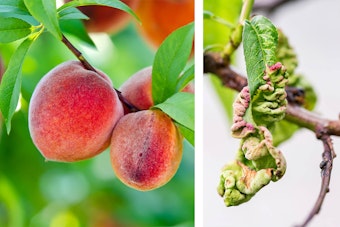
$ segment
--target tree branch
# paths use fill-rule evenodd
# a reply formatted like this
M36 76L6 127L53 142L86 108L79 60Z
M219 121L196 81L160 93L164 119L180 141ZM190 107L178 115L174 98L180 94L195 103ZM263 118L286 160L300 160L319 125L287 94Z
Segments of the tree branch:
M316 131L317 137L317 138L321 140L323 142L324 150L323 154L322 155L323 159L321 163L320 164L322 181L321 186L320 192L317 200L313 208L304 222L300 227L304 227L308 225L308 224L316 214L318 214L320 210L326 195L329 191L329 187L330 181L333 162L334 157L335 159L335 154L330 136L326 133L325 134L323 126L319 126L317 132Z

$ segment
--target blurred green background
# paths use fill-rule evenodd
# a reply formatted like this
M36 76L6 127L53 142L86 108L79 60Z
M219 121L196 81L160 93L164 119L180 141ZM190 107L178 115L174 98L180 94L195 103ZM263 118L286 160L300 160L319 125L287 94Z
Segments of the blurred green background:
M12 121L12 130L8 136L4 125L0 137L0 226L18 227L22 226L41 227L39 226L64 227L92 226L99 227L132 226L194 226L194 151L192 146L186 143L184 145L183 159L179 169L174 178L166 185L158 189L148 192L139 192L124 185L116 178L112 170L108 150L91 159L74 163L68 163L46 162L43 157L32 143L28 129L28 104L35 86L42 77L55 66L67 60L76 59L64 45L46 32L32 46L24 63L20 102ZM103 34L92 36L97 48L96 50L78 39L66 34L71 41L84 55L92 65L108 74L116 88L135 72L152 64L155 53L142 38L138 32L134 23L130 23L126 28L118 33L110 36ZM0 45L0 52L6 66L18 43L7 45Z

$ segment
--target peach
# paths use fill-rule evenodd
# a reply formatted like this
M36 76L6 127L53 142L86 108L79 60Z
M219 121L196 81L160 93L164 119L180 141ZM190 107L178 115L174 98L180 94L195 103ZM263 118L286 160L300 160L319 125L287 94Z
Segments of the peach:
M69 61L59 65L53 69L42 78L36 87L31 98L29 109L29 128L32 139L35 145L46 159L55 161L68 162L83 160L94 156L106 149L109 145L113 128L117 122L123 115L123 107L115 91L109 78L102 72L98 73L85 69L81 63L77 61Z
M149 66L137 72L133 75L127 80L123 83L119 90L124 98L130 103L136 107L141 110L146 110L153 106L154 104L152 96L152 68L153 67ZM182 91L186 92L194 93L194 85L189 83Z
M121 10L110 7L104 6L97 6L95 5L91 6L82 6L78 9L91 19L83 21L88 32L94 32L92 33L100 32L104 32L112 34L119 31L125 27L132 17L130 14ZM138 0L120 0L127 5L133 10L135 9L138 2ZM66 3L72 0L65 0Z
M128 114L121 118L113 131L110 151L112 167L117 177L126 185L135 189L143 191L152 190L162 186L168 182L176 173L182 158L182 137L177 128L169 116L159 110L144 110L137 112Z
M152 68L153 67L149 66L137 72L128 79L123 84L119 89L123 97L136 107L141 110L145 110L150 108L153 104L152 93Z
M142 23L142 26L139 26L141 33L151 45L157 48L164 40L169 34L178 28L187 24L194 20L194 0L159 0L155 1L140 1L137 7L136 12Z

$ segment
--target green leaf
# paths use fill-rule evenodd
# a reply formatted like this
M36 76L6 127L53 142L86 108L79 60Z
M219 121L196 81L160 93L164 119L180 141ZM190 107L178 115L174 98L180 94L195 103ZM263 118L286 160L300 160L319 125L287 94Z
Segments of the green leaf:
M37 25L39 24L32 16L28 11L23 1L24 0L2 0L0 4L0 13L1 17L10 18L8 17L17 18L23 20L33 25Z
M1 7L0 8L7 8L5 7L11 8L9 7L13 8L17 8L22 10L27 11L27 9L25 5L23 0L1 0L0 5Z
M187 68L184 72L178 79L176 89L177 92L183 90L183 89L188 83L194 79L195 68L193 63L188 69Z
M79 10L76 8L68 8L58 13L59 17L59 20L64 20L79 19L83 19L87 20L90 18L84 14Z
M245 21L243 33L243 46L247 72L248 78L248 82L251 96L252 98L258 87L264 83L263 77L266 66L270 66L276 63L276 49L278 41L278 34L275 26L271 22L270 20L262 16L256 16L250 21Z
M295 124L285 120L281 120L281 121L275 123L273 127L271 128L270 129L271 132L273 137L273 142L274 146L278 146L278 145L292 137L294 134L299 128L299 126Z
M163 42L156 53L153 65L152 76L152 92L154 103L157 104L162 103L176 92L177 79L184 68L189 58L192 47L194 31L194 23L191 23L176 30L167 37Z
M24 0L25 4L29 11L35 19L42 23L47 30L58 39L61 40L62 36L58 21L58 16L56 6L56 1L54 0Z
M8 134L11 129L11 120L17 106L19 98L21 87L21 71L23 62L26 54L29 48L34 40L29 38L23 41L12 56L7 69L3 76L0 86L0 109L5 120L7 131Z
M40 23L36 21L35 18L30 15L28 11L24 11L18 8L13 8L13 7L11 8L0 8L0 17L7 18L16 18L24 21L31 24L32 25L36 26Z
M138 21L140 21L136 14L133 11L133 10L124 3L118 0L75 0L62 5L58 10L58 12L62 12L62 11L71 7L75 7L93 5L98 5L107 6L119 9L124 11L128 13L134 17Z
M0 25L0 42L3 43L7 43L12 42L25 37L29 35L30 34L32 30L31 29L32 26L28 23L22 20L15 18L4 18L0 17L1 22Z
M88 34L83 23L79 20L61 20L60 23L61 30L66 33L71 34L76 37L80 40L85 42L87 44L92 47L95 47L95 45L93 41Z
M191 130L184 126L180 124L176 124L178 129L179 129L180 132L189 143L193 146L195 146L195 135L193 130Z
M215 1L209 0L204 0L204 11L209 13L215 17L221 20L227 21L234 25L237 23L239 15L241 11L242 4L243 0L213 0ZM222 48L229 42L230 32L231 32L231 28L222 23L217 22L212 18L207 18L207 14L206 17L203 21L204 41L204 47L205 49L212 46L219 46Z
M181 124L189 129L194 131L194 95L190 93L184 92L180 92L175 94L168 99L164 102L157 105L155 107L160 109L164 112L166 113L173 119L180 124Z

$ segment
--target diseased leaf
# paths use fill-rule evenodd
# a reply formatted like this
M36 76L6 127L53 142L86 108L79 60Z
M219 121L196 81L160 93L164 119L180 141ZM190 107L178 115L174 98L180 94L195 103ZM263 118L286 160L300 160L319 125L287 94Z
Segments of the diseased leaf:
M172 96L164 102L157 105L155 107L160 109L167 114L178 123L183 125L189 129L194 131L194 95L190 93L183 92L179 92Z
M58 21L58 16L56 6L56 1L54 0L24 0L26 6L29 11L35 19L42 23L47 30L58 39L61 40L62 36Z
M182 90L188 83L194 79L195 68L193 63L179 78L178 79L176 89L177 92Z
M29 35L30 34L32 30L31 29L32 26L28 23L22 20L15 18L6 18L0 17L0 42L3 43L7 43L12 42L25 37Z
M91 5L100 5L107 6L119 9L124 11L135 17L136 20L139 21L139 19L135 13L134 13L132 9L124 3L118 0L76 0L67 3L61 6L58 10L58 12L61 12L72 7L84 6Z
M270 20L262 16L256 16L250 21L246 21L244 26L243 35L243 46L247 72L248 78L248 83L250 91L251 96L253 96L257 88L261 85L265 83L263 77L266 66L270 66L276 63L276 49L278 41L278 34L275 26L271 22Z
M154 60L152 74L152 92L154 103L157 104L162 103L176 92L177 81L180 74L185 67L191 52L192 48L193 39L194 31L194 23L191 23L176 30L167 37L158 49Z
M19 98L21 87L21 71L23 62L27 52L34 40L29 38L23 41L12 56L7 69L3 76L0 86L0 109L5 120L7 131L8 134L11 129L11 120L16 108Z

